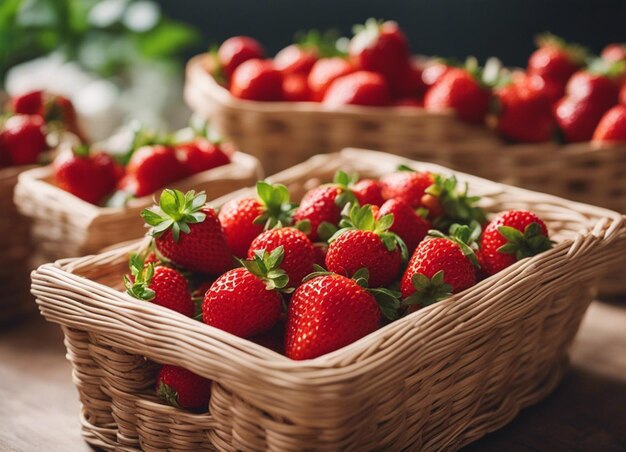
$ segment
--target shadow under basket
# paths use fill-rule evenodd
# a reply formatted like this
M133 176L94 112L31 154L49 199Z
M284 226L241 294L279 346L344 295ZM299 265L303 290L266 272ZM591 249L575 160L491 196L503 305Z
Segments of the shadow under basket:
M546 221L552 238L558 242L553 249L521 261L469 289L398 320L344 348L312 360L293 361L264 347L147 302L138 301L123 292L121 281L130 252L144 245L140 242L104 254L42 265L33 275L32 289L43 317L62 326L82 406L82 427L88 443L111 450L203 449L236 450L428 450L457 449L510 422L521 409L542 399L557 385L567 365L568 350L591 299L596 278L618 258L626 237L624 219L617 213L456 173L460 180L469 182L473 193L482 196L481 204L492 214L510 208L530 208ZM286 184L296 199L313 186L330 181L336 169L354 171L371 178L391 171L400 163L439 173L452 173L444 168L371 151L347 150L337 154L321 155L269 179ZM166 363L181 366L214 381L208 412L199 414L164 405L154 395L156 365ZM251 195L250 188L212 202L215 207L233 197Z
M86 202L63 190L53 184L53 169L49 166L28 171L21 175L15 191L15 201L22 214L32 219L32 235L36 250L49 261L72 256L79 256L96 253L112 245L139 238L145 234L146 230L140 212L154 203L154 194L130 200L125 207L113 208L104 208ZM192 189L206 192L208 199L218 197L237 189L254 184L263 174L259 160L249 155L237 151L231 158L230 164L199 173L172 184L171 187L185 191Z

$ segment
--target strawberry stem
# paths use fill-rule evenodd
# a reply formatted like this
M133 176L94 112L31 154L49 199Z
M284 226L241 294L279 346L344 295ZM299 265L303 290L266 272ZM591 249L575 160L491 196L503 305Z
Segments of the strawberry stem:
M149 234L154 237L159 237L170 228L172 231L172 236L175 242L179 240L181 231L188 234L190 233L189 224L194 224L203 222L207 216L202 211L206 202L206 196L204 192L196 193L192 190L184 194L180 190L167 189L162 192L158 205L142 210L141 215L147 225L151 226Z

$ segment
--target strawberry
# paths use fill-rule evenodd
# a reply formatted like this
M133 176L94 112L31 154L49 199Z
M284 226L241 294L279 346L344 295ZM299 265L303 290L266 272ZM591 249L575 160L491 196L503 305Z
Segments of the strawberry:
M137 197L141 197L146 196L171 183L181 179L188 175L187 169L183 163L178 160L175 149L171 147L162 145L150 145L141 147L134 152L126 168L126 176L120 181L119 188L132 194Z
M294 102L306 102L312 100L312 95L307 83L307 76L304 74L291 74L284 76L282 87L282 96L285 101Z
M318 267L325 268L325 261L328 249L328 242L313 242L314 251L314 255L315 265L320 266Z
M284 355L285 353L284 347L285 327L284 317L271 329L258 335L248 338L248 340L271 350L279 354Z
M496 90L496 97L498 101L497 128L498 132L507 139L524 142L542 142L549 141L554 134L555 128L551 101L546 93L532 85L533 81L528 78L524 78Z
M44 116L44 92L41 90L34 90L23 94L11 97L10 106L11 111L17 114L36 115Z
M527 70L528 74L536 74L548 80L564 85L575 72L584 65L586 57L586 50L580 46L575 44L569 44L560 38L550 34L545 34L538 37L536 41L538 48L529 58Z
M292 217L295 205L289 201L290 196L286 187L280 184L272 185L260 180L257 184L257 197L234 199L223 205L219 213L219 219L224 231L228 245L235 256L240 257L245 257L253 240L266 229L292 225Z
M391 104L395 107L414 108L423 108L423 102L413 98L401 98L395 101Z
M454 65L449 63L445 60L441 59L435 59L430 61L423 70L421 75L423 83L427 89L431 87L440 81Z
M616 105L605 113L595 130L592 140L595 142L626 142L626 105Z
M446 73L438 82L429 89L424 98L424 106L427 111L436 112L440 112L452 109L461 120L471 123L480 123L484 121L489 107L491 96L490 90L483 86L476 75L472 73L468 69L456 68L451 68Z
M481 225L487 220L483 209L475 205L481 198L477 196L472 196L468 195L469 187L466 182L461 190L458 186L458 182L455 176L447 176L438 174L434 176L433 184L425 190L425 194L421 199L421 207L427 210L428 217L435 228L442 230L448 230L452 224L470 225L474 223Z
M304 75L308 74L318 58L318 52L313 46L305 46L297 44L293 44L284 48L277 53L274 58L274 67L285 75L292 74L300 74Z
M227 80L231 78L236 68L246 61L253 59L259 59L263 58L264 52L263 47L255 39L244 36L235 36L224 41L219 48L217 52L217 58L221 68Z
M394 98L423 98L427 88L422 78L422 67L415 63L411 62L404 71L399 74L399 77L396 82L389 85L391 91Z
M222 149L219 144L211 143L208 139L198 137L192 141L176 145L175 150L180 160L185 167L188 174L194 174L212 169L221 166L226 165L230 163L230 158Z
M429 221L421 216L407 203L401 199L389 199L381 207L377 217L382 217L386 215L393 215L394 220L388 231L395 233L405 242L408 252L412 253L420 242L425 238L431 225Z
M27 165L36 163L40 154L47 149L44 120L41 116L16 114L8 118L4 123L0 132L0 145L6 155L6 159L10 165Z
M542 77L536 74L524 74L517 80L513 79L515 84L522 84L543 96L547 97L551 103L554 103L565 95L565 85Z
M247 100L262 101L280 101L282 98L282 88L283 78L282 73L275 69L271 61L256 59L250 59L239 65L232 75L230 86L230 92L234 97Z
M152 262L146 265L141 257L137 254L133 254L129 260L130 276L124 274L124 283L128 294L138 299L148 301L160 306L167 308L184 315L190 317L194 314L194 305L188 289L188 282L182 274L171 268L163 266L155 266Z
M383 176L380 180L382 187L382 194L384 199L400 199L404 201L413 208L421 207L421 200L427 188L434 183L434 176L426 172L416 172L405 166L400 166L398 171Z
M320 237L324 240L328 239L335 232L341 218L341 209L349 202L354 203L355 199L354 195L347 187L357 178L348 176L344 171L338 171L335 176L332 184L327 184L320 186L308 191L303 198L299 206L295 209L293 217L296 223L305 222L309 224L309 230L307 234L312 241L317 241Z
M322 101L327 90L334 80L345 75L352 73L354 70L348 61L340 57L334 57L330 58L321 58L314 64L308 75L307 82L312 94L312 100L317 101Z
M626 61L626 44L622 43L613 43L608 45L602 50L601 54L601 58L606 61L609 62Z
M312 359L344 347L369 334L379 328L381 321L381 311L390 319L397 318L398 293L383 289L367 289L367 270L361 270L351 279L334 273L320 272L311 274L308 280L298 287L292 297L288 308L285 337L285 353L287 357L296 360Z
M87 202L98 205L110 194L114 191L117 183L118 168L112 157L104 152L91 152L88 146L79 146L68 152L63 152L57 155L53 163L55 184L62 189Z
M375 206L381 206L385 201L382 195L382 186L379 181L371 179L364 179L357 182L355 182L349 185L349 189L354 195L359 204L362 206L369 204Z
M329 271L351 277L358 270L364 268L368 270L371 285L376 287L388 285L395 279L401 269L402 263L407 257L406 245L396 234L388 231L394 220L393 215L389 214L375 219L371 206L367 205L362 207L355 204L350 208L349 215L340 222L341 229L336 232L331 238L325 261L326 267Z
M400 289L405 302L411 310L419 306L427 306L447 297L453 293L457 293L470 287L476 283L476 268L478 264L477 258L472 248L473 241L477 239L480 233L480 227L471 228L467 226L454 225L451 229L451 236L446 236L438 231L431 231L428 238L420 243L413 254L402 277Z
M391 88L397 81L405 74L409 67L409 61L410 53L407 39L396 23L391 21L381 23L373 19L368 19L364 25L354 27L356 33L349 43L348 52L349 58L353 65L360 70L375 72L382 75Z
M621 88L619 96L619 101L621 105L626 105L626 83L624 83Z
M279 268L283 258L283 247L280 246L269 253L263 249L255 252L252 260L242 261L244 267L230 270L218 278L206 293L202 307L203 315L203 320L206 324L243 338L253 336L270 330L280 319L282 311L282 302L281 291L290 292L286 288L290 282L286 273Z
M520 260L538 254L551 248L553 243L549 238L545 223L533 213L522 210L510 210L499 214L487 225L481 238L479 255L482 272L486 275L493 275Z
M264 232L253 240L248 251L248 259L253 259L257 251L264 250L270 253L282 245L284 252L284 257L280 266L288 275L291 286L296 287L300 284L304 277L311 273L315 262L315 251L312 243L306 235L301 231L295 228L289 227L275 228Z
M375 72L361 71L357 71L337 78L330 84L321 102L330 107L336 107L344 105L383 106L389 105L390 101L389 89L387 83L383 77Z
M195 191L190 191L185 194L177 190L167 189L161 193L159 204L142 211L141 215L146 223L151 227L150 234L154 239L155 248L163 257L184 268L191 271L212 274L220 274L232 267L232 257L227 245L225 236L216 213L211 207L205 206L206 196L203 191L196 195Z
M163 365L159 371L156 382L156 392L158 396L172 406L179 408L207 410L211 391L211 381L195 374L183 368L171 365Z

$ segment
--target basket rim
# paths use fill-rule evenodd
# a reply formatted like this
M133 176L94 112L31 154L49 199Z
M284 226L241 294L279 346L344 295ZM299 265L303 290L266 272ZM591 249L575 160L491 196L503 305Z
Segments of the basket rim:
M128 205L117 207L105 207L92 204L44 180L52 175L53 169L52 163L41 167L29 168L18 175L18 185L23 186L27 185L38 187L47 191L52 191L74 209L79 209L83 212L88 212L93 215L115 215L135 209L149 206L154 203L154 196L164 188L159 189L155 192L139 198L134 198ZM225 176L235 167L240 166L261 169L260 163L256 157L236 150L232 155L230 163L195 174L170 184L171 188L176 188L182 185L195 185L202 179Z
M471 176L433 164L423 164L427 167L443 169L458 176L467 176L467 180L479 180L511 192L535 196L538 202L552 202L558 205L571 206L583 211L591 212L600 219L585 233L579 231L576 240L563 240L552 249L533 257L518 262L494 276L487 278L470 288L391 323L348 345L328 354L309 360L295 361L249 340L235 336L159 306L137 300L125 293L70 272L76 265L87 262L91 259L119 258L140 245L140 240L124 248L119 248L97 256L61 260L53 263L43 265L33 273L33 292L36 296L41 293L38 288L39 280L46 280L61 271L63 279L81 285L83 291L85 284L94 286L101 293L115 298L115 306L111 305L111 309L130 310L140 316L153 315L188 335L200 335L207 345L210 341L219 341L224 353L234 357L252 373L259 366L267 370L298 372L306 373L310 377L313 370L318 378L328 377L329 373L336 377L346 372L353 372L358 368L364 369L374 359L378 362L387 359L380 350L370 353L368 348L374 340L383 338L386 342L402 328L413 328L422 321L443 311L460 313L466 312L477 299L483 299L488 292L509 289L523 280L527 282L542 276L539 270L550 267L552 259L563 259L577 252L585 253L589 251L590 242L604 242L614 239L618 230L624 230L624 217L616 212L522 189ZM345 158L354 158L353 152L368 152L410 162L417 166L415 161L373 151L346 149L340 153ZM202 364L192 361L185 361L191 370L203 374ZM345 365L341 364L356 356L360 358ZM289 176L290 169L273 177L278 178L281 174ZM148 356L158 362L158 357ZM306 384L306 379L298 383ZM329 158L338 156L332 153Z

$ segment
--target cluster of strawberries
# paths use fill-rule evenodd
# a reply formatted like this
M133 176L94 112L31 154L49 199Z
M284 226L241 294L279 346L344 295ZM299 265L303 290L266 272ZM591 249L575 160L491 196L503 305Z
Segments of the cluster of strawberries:
M218 212L205 204L205 195L166 189L156 205L141 212L153 239L149 248L130 259L130 274L124 277L128 294L201 320L208 325L264 345L295 360L311 359L334 351L375 331L386 323L459 292L523 259L551 248L545 223L532 212L518 210L504 211L488 222L484 211L476 205L478 197L468 195L468 186L460 187L455 178L403 167L379 179L363 179L338 171L333 182L307 191L300 204L292 203L286 186L258 182L257 196L230 200ZM193 384L199 377L180 367L165 366L158 381L158 393L166 400L190 408L206 407L209 383Z
M229 88L232 95L238 98L259 101L312 101L335 107L343 105L394 106L421 108L434 113L453 110L461 120L474 124L490 124L505 138L517 142L545 142L556 138L566 142L597 141L626 141L626 44L607 45L600 58L592 57L581 46L568 44L553 35L545 35L538 39L539 48L530 57L526 71L502 71L494 76L485 74L472 57L463 65L447 60L433 59L427 62L412 59L406 37L395 22L379 22L369 19L364 26L355 27L355 33L343 54L334 47L320 44L320 40L311 39L283 48L272 60L265 60L262 46L252 38L239 36L228 39L221 46L213 59L212 73Z
M77 124L75 111L70 101L65 97L40 91L33 91L26 94L12 97L8 103L7 114L3 116L0 126L0 168L14 166L29 165L38 163L45 152L50 148L47 138L49 133L66 130L80 136L79 128Z
M136 130L129 151L115 156L102 150L95 149L85 144L59 153L53 162L55 182L57 186L85 201L99 206L113 199L123 202L129 198L146 196L169 184L194 174L230 163L229 150L222 145L211 141L202 133L187 141L177 142L171 137L159 137L145 130Z

